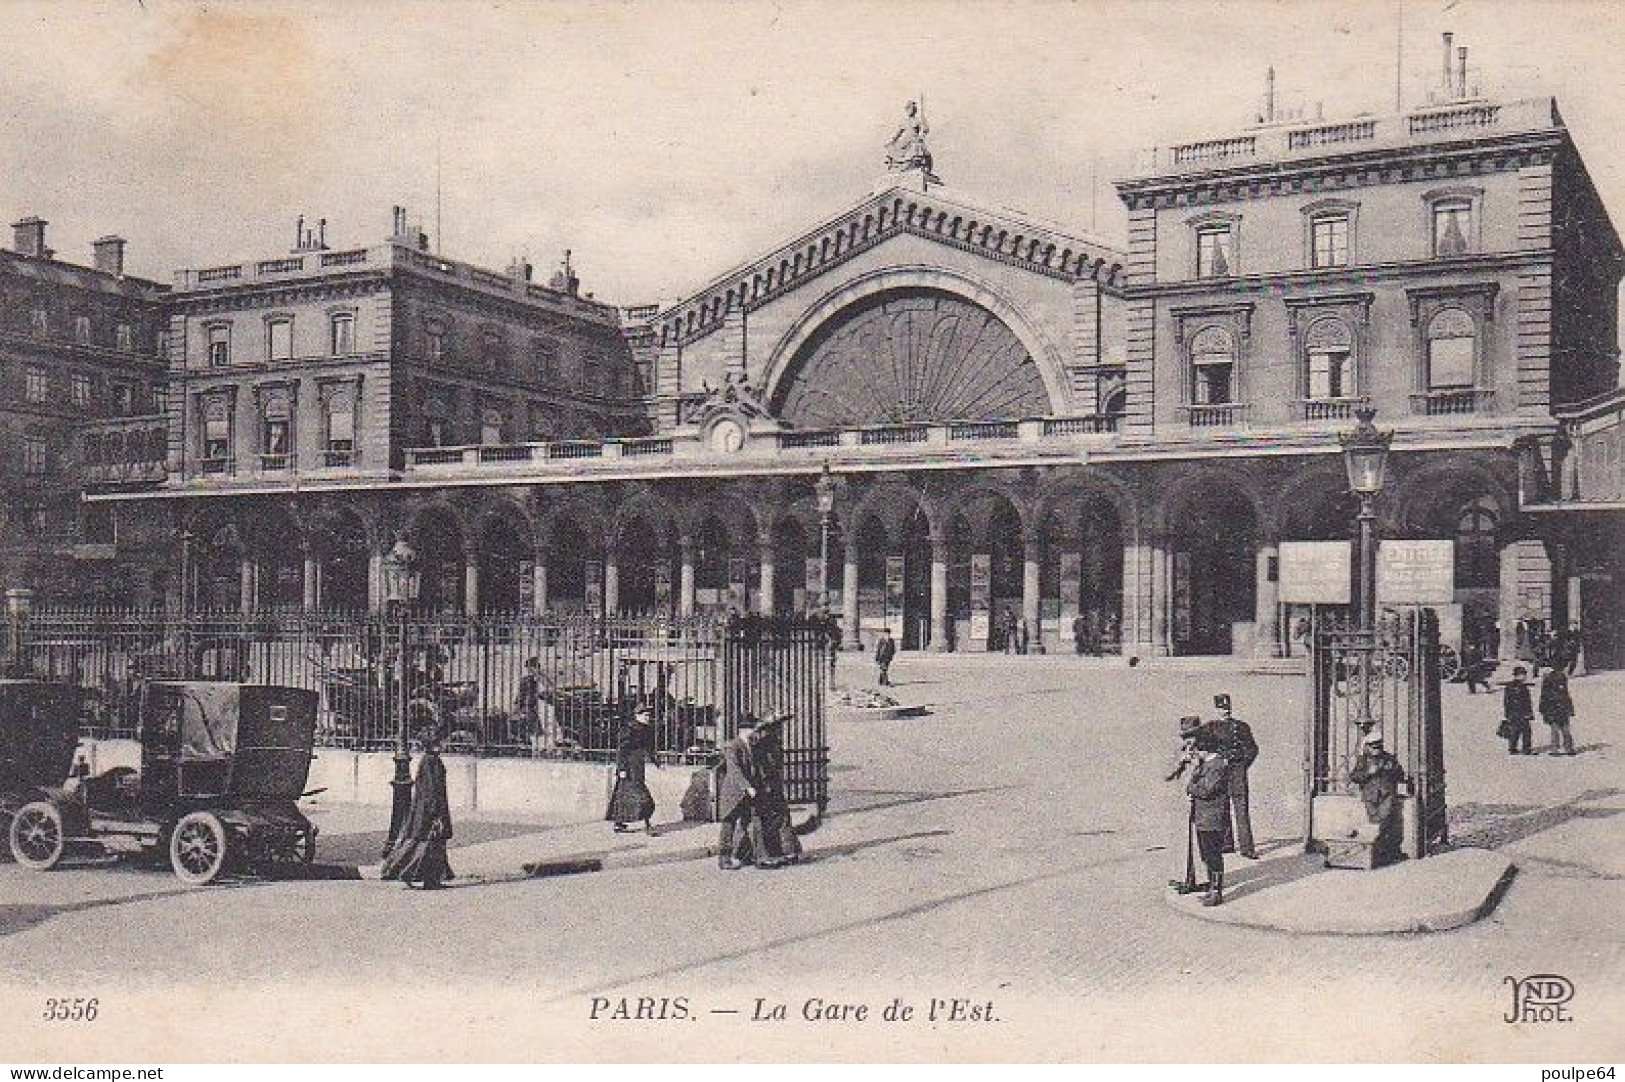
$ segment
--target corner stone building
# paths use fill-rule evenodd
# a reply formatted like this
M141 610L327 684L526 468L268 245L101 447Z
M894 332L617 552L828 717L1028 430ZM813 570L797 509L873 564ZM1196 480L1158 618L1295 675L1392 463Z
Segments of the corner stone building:
M203 583L245 605L379 603L378 559L398 535L425 556L426 602L467 611L653 612L679 616L710 609L792 610L818 604L821 590L854 644L889 625L907 649L997 649L1004 628L1023 620L1036 646L1142 654L1274 654L1290 646L1292 613L1278 602L1278 546L1286 540L1344 539L1350 531L1339 436L1368 397L1396 436L1381 507L1383 536L1455 542L1456 601L1445 616L1452 635L1510 649L1510 628L1525 619L1568 622L1586 575L1557 516L1525 514L1518 457L1562 427L1556 413L1617 388L1621 245L1552 100L1450 100L1396 116L1265 125L1232 136L1162 149L1117 187L1128 211L1128 251L1076 231L1037 222L942 186L928 164L903 164L873 194L663 310L607 310L569 292L546 297L534 314L593 359L598 386L569 379L569 401L529 397L499 367L459 367L432 343L432 315L388 307L391 342L431 334L401 365L333 376L298 348L275 378L298 382L296 451L273 453L265 426L277 386L211 370L205 351L212 313L251 307L258 336L262 319L307 319L267 283L232 280L209 292L201 272L175 292L168 481L92 498L174 501ZM353 380L358 460L334 464L332 379ZM1609 576L1619 567L1619 518L1599 519L1606 540L1585 549ZM435 278L434 260L395 244L375 258ZM449 289L483 297L477 268L442 272ZM822 516L814 483L827 465L836 484L833 514ZM322 328L337 310L325 295L312 310Z

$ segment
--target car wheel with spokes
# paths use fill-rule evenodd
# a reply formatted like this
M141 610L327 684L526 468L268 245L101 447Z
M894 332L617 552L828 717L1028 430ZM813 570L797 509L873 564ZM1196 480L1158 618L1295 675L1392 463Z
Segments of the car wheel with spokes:
M207 885L216 881L225 871L229 850L228 832L218 816L210 812L192 812L182 818L171 833L169 849L172 868L179 879L190 885Z
M67 840L64 820L60 809L51 801L36 801L26 804L14 814L9 832L10 850L16 862L31 869L43 871L53 869L60 864L67 850Z

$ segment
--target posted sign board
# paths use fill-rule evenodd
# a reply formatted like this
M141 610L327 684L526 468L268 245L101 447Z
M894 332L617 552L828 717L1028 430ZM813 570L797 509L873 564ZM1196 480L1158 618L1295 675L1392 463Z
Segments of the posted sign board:
M1282 541L1279 546L1279 602L1289 604L1348 604L1351 600L1351 543L1346 541Z
M1448 605L1454 601L1454 542L1447 540L1385 540L1380 543L1378 554L1376 591L1378 604Z

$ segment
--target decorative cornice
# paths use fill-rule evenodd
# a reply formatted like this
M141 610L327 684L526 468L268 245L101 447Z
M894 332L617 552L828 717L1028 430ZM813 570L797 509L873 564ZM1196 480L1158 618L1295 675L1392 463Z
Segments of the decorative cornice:
M893 237L908 234L1065 282L1087 277L1109 288L1119 289L1124 255L1105 246L1001 211L956 202L950 198L893 188L874 196L845 213L750 264L738 268L656 317L662 347L681 346L716 331L730 311L753 311Z
M1494 303L1499 290L1499 282L1484 282L1416 287L1405 290L1409 301L1410 321L1413 326L1419 323L1423 308L1428 302L1477 300L1480 313L1486 320L1494 321Z

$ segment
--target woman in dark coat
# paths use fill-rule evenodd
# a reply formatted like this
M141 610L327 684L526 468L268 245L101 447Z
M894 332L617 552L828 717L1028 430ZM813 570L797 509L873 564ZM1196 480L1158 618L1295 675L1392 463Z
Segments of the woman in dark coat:
M1539 712L1551 731L1550 755L1575 755L1575 748L1570 725L1574 710L1574 705L1569 690L1567 672L1560 666L1553 666L1542 678L1539 695Z
M782 727L789 719L789 714L777 713L758 725L751 751L758 792L754 802L754 818L751 840L757 868L772 868L799 861L803 850L791 822L786 786Z
M626 832L630 822L642 820L646 834L653 835L652 816L655 809L655 801L647 785L645 776L646 762L658 765L652 716L648 708L638 707L628 725L623 729L617 749L616 778L604 819L613 822L615 832Z
M411 804L407 820L382 867L382 879L402 881L408 888L419 882L424 890L441 889L444 880L454 878L447 856L447 843L453 834L447 789L446 769L439 755L440 735L438 729L431 729L421 737L423 751L413 784Z

